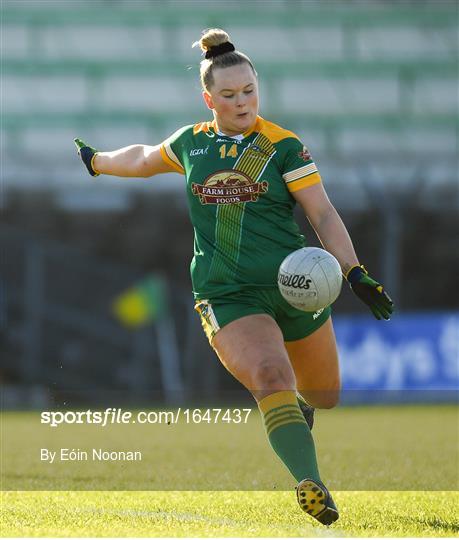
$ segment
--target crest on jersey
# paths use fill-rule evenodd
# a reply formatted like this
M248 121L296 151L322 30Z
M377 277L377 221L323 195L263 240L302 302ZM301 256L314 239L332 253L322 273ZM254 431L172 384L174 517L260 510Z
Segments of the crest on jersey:
M298 153L298 157L300 157L304 161L308 161L312 159L309 151L306 146L303 146L303 150L302 151Z
M240 171L232 170L222 170L208 176L202 184L192 183L192 191L194 195L199 196L201 204L235 204L245 202L256 202L261 194L267 192L269 185L267 181L259 182L255 182L248 176Z

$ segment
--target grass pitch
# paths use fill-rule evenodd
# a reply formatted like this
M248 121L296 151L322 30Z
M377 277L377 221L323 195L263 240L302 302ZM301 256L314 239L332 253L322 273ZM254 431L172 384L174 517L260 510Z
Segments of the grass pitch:
M163 536L184 537L188 536L209 537L278 537L405 536L412 537L419 536L452 537L458 535L459 527L457 513L459 502L458 494L453 492L335 492L334 496L341 513L340 519L330 529L322 526L300 511L293 492L3 492L2 497L2 536L82 537L152 537Z
M340 510L340 518L330 529L323 526L299 510L293 489L294 482L270 449L255 411L247 427L221 426L163 426L139 431L131 427L122 432L93 429L35 430L37 415L33 413L2 413L2 479L0 533L2 537L42 536L53 537L112 537L199 536L203 537L394 536L457 536L459 532L458 449L457 409L451 406L341 407L333 411L319 411L314 432L322 474ZM143 445L144 461L129 468L126 464L40 464L35 440L43 441L43 434L49 447L101 445L109 448ZM220 487L221 491L213 491L212 486Z

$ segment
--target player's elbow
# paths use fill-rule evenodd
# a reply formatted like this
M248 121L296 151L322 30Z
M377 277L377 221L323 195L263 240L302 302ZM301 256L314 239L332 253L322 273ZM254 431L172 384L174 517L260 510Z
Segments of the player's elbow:
M145 156L141 156L137 161L135 167L136 172L136 176L144 178L147 178L152 176L156 173L154 169L149 161Z
M337 215L337 211L331 203L328 204L316 209L312 212L308 213L307 216L314 230L318 232Z

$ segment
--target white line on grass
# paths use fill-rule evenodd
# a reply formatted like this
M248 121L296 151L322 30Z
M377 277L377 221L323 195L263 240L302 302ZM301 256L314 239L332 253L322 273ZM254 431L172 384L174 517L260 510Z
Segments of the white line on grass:
M289 524L280 523L276 524L261 524L249 523L246 521L236 521L229 518L213 518L199 514L195 514L187 512L163 511L152 511L125 509L123 510L113 510L87 507L77 510L81 512L89 512L95 514L105 514L138 517L147 517L173 518L179 521L186 522L204 522L210 525L241 527L249 525L264 528L272 527L275 529L280 528L283 530L289 530L297 534L301 526L293 526ZM311 524L304 531L308 533L314 533L313 536L327 537L348 536L346 532L335 528L329 529Z

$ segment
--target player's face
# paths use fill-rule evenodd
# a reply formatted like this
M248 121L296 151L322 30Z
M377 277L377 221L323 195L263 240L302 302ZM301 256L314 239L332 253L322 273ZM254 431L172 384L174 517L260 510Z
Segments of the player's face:
M240 134L250 129L256 121L259 106L257 78L249 64L245 63L227 68L220 68L213 71L214 83L208 92L203 92L204 99L208 107L213 110L219 131L231 136Z

